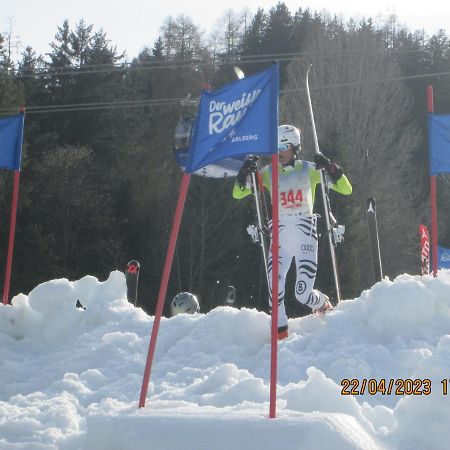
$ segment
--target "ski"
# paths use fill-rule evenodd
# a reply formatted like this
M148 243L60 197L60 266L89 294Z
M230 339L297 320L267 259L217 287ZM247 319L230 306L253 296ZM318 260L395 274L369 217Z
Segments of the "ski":
M377 282L381 281L383 277L382 268L381 256L380 251L378 230L377 223L376 208L376 204L375 199L371 197L367 201L367 217L369 230L369 234L371 246L372 258L374 271L375 281Z
M237 78L240 79L241 79L245 78L245 74L241 68L237 66L234 66L233 69L235 73Z
M127 263L125 276L126 280L127 292L127 298L129 302L133 303L135 307L137 306L138 284L139 273L140 269L140 263L136 260L132 260Z
M328 240L332 266L336 296L336 302L339 303L341 299L340 281L339 278L337 260L335 248L337 243L343 240L343 230L342 226L338 226L332 214L329 197L328 186L328 181L326 173L322 170L320 170L321 186L321 193L323 202L324 210L326 232ZM312 65L310 65L307 71L306 78L306 88L310 115L314 141L314 149L316 155L321 153L319 147L317 134L314 117L309 86L309 75Z

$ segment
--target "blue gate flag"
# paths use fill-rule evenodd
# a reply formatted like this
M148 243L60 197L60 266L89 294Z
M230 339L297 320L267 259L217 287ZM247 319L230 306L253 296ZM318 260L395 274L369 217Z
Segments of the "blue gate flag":
M24 113L0 119L0 167L12 170L20 170L24 120Z
M191 173L208 165L228 157L252 154L271 154L278 151L277 144L279 77L279 67L277 62L267 69L254 75L233 82L214 92L203 91L200 101L197 119L195 125L186 163L186 172Z
M429 121L428 119L429 130L430 175L436 175L440 173L450 173L450 115L445 115L429 114Z
M438 268L441 269L450 269L450 249L445 248L440 246L438 246Z

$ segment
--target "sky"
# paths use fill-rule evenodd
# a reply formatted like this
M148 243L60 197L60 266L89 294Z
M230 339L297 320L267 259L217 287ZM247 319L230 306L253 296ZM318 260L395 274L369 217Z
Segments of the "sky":
M134 0L123 2L100 0L96 1L80 0L73 2L64 2L64 8L59 0L24 0L15 2L3 0L0 9L0 32L9 32L12 23L13 35L19 38L19 50L30 44L37 53L44 54L50 51L49 43L53 41L57 28L67 18L72 27L82 18L96 30L102 29L121 52L126 51L128 61L137 55L145 46L152 47L159 34L161 25L168 16L187 15L207 34L212 31L225 12L230 9L239 12L246 8L253 15L259 6L267 11L276 4L276 0L228 0L222 4L204 0L199 1L169 0L159 4ZM328 0L285 0L286 4L293 13L300 7L317 11L327 10L344 18L369 16L375 18L396 14L400 22L405 24L412 30L424 28L430 35L441 28L450 29L450 3L439 0L430 0L426 2L415 0L341 0L335 3Z
M149 450L227 450L244 448L250 450L313 450L329 448L336 450L448 449L450 405L450 271L439 271L438 277L402 275L393 280L386 278L361 294L359 298L345 300L323 317L315 315L289 319L289 337L278 344L277 408L275 419L269 419L270 353L270 317L254 309L224 306L216 308L206 314L181 315L161 320L151 378L145 408L138 409L138 402L150 337L154 319L127 301L124 273L113 270L107 280L100 281L91 275L72 282L66 279L51 280L13 298L12 305L0 305L0 448L11 450ZM78 299L87 309L75 308ZM355 395L347 395L353 385Z

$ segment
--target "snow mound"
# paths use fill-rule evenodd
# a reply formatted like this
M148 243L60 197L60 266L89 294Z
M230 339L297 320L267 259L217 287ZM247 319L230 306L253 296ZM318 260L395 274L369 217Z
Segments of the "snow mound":
M220 307L206 314L181 315L161 321L146 408L137 408L153 319L126 301L125 274L115 271L103 283L89 275L77 281L53 280L39 285L27 295L17 295L9 306L0 305L0 448L15 449L187 449L228 449L232 448L269 449L281 446L284 450L318 448L351 449L445 449L450 436L447 418L450 414L450 404L444 390L450 373L450 272L440 271L438 278L403 275L392 281L385 279L356 299L344 301L325 317L311 316L289 320L289 337L278 345L277 420L268 420L270 377L270 317L253 309ZM418 380L415 393L362 391L363 379L404 384L407 379ZM346 395L350 386L342 380L355 380L356 395ZM421 380L431 380L429 396ZM78 299L86 309L75 308Z

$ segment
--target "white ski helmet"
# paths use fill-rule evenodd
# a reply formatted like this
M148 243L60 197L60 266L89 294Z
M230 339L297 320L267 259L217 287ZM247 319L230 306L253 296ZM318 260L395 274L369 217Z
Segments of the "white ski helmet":
M299 129L291 125L280 125L278 128L278 142L279 150L283 150L284 146L291 144L294 148L296 152L300 150L301 146L301 138Z
M170 305L171 315L174 316L180 314L193 314L199 311L200 307L197 297L193 294L188 292L183 292L176 295L173 299Z

